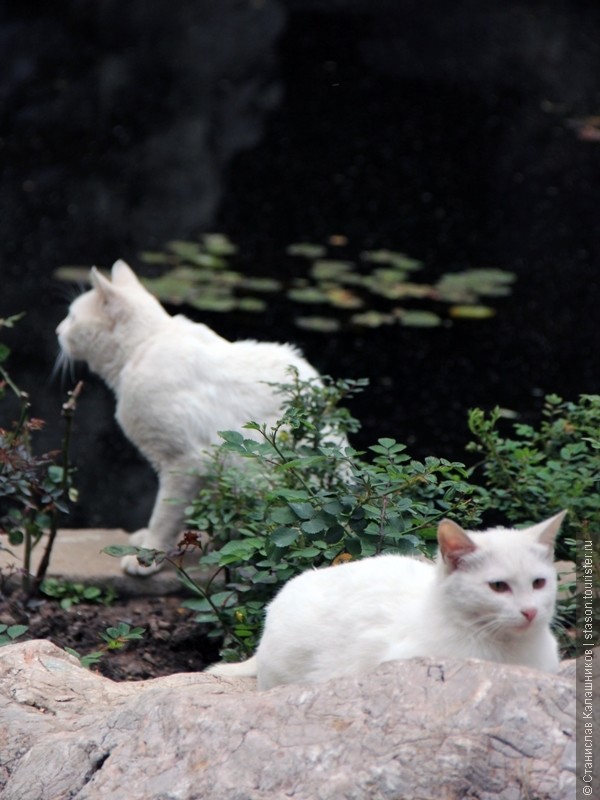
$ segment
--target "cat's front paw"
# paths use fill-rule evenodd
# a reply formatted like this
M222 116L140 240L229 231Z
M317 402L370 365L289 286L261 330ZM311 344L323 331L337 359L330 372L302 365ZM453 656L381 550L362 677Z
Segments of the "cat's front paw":
M135 555L129 555L122 558L120 563L122 570L127 574L142 577L147 577L160 571L163 567L163 563L154 563L147 566L140 563Z
M144 577L154 574L162 568L162 564L158 564L144 565L139 562L137 556L133 555L129 555L121 558L121 568L127 574ZM129 536L128 544L136 547L154 549L150 543L151 534L148 528L142 528Z

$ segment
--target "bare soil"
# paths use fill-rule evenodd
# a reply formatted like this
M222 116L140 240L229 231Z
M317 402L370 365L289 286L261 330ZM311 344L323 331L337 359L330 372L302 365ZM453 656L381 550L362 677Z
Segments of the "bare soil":
M146 629L143 639L127 643L123 649L106 652L100 661L92 669L115 681L140 680L181 672L200 671L218 659L218 641L207 637L208 627L194 622L195 612L182 608L182 597L145 597L116 600L108 606L97 604L80 603L68 609L62 609L57 601L48 599L35 599L25 603L15 594L8 597L0 595L0 623L28 625L28 631L19 639L47 639L61 648L69 647L84 655L100 649L103 643L99 636L108 628L121 622Z

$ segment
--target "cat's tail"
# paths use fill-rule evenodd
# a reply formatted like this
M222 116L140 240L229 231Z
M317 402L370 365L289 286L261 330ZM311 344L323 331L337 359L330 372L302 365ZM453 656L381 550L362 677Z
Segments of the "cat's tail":
M255 655L250 658L242 662L235 663L219 662L208 667L204 672L223 677L257 677L257 660Z

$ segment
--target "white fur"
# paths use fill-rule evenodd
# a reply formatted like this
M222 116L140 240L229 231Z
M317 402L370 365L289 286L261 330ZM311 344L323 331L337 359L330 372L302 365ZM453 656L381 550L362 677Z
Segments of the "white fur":
M456 524L444 519L438 529L439 552L435 565L407 557L384 555L304 573L289 581L268 607L263 635L254 658L240 664L216 664L208 671L225 676L257 675L260 690L291 682L315 682L365 672L386 661L415 657L472 658L524 665L555 673L559 665L557 643L549 628L554 612L556 593L556 573L552 563L553 542L565 512L525 530L495 528L482 532L465 532ZM489 585L500 581L508 584L511 590L498 593ZM546 580L543 588L533 588L535 579Z
M56 329L62 351L69 359L83 360L114 390L117 400L116 417L123 431L151 463L159 477L159 491L148 527L135 535L135 543L148 548L168 549L173 546L182 524L185 505L197 491L207 448L219 442L218 431L239 430L250 420L273 425L280 415L281 398L268 383L284 383L290 380L289 367L297 368L301 381L313 378L318 374L293 346L282 344L247 341L231 342L219 336L204 324L194 323L181 316L171 317L142 285L128 265L119 260L112 268L111 281L92 269L92 289L73 301L68 315ZM141 567L135 557L127 557L122 564L129 573L144 574L156 570ZM182 499L181 504L166 503L170 499Z

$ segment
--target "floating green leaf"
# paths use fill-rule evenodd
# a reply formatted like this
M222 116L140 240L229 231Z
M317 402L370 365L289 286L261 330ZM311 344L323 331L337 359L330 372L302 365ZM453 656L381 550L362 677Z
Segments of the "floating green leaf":
M339 286L335 286L326 291L326 296L329 303L335 307L349 309L354 309L363 307L364 303L362 299L357 295L349 290Z
M310 259L320 258L327 253L325 246L302 242L300 243L296 243L290 244L286 249L287 255L304 257Z
M475 303L480 296L508 296L511 291L510 285L515 279L514 273L502 270L481 268L446 274L437 282L434 288L440 299L460 304L465 303Z
M316 261L312 264L311 271L312 276L317 280L338 280L344 275L352 270L354 266L352 262L327 259L321 259Z
M486 319L495 316L496 312L493 308L487 306L466 304L464 305L454 305L449 310L449 314L452 318L467 319Z
M434 296L434 291L432 286L427 284L417 284L400 280L396 282L390 282L388 281L380 282L375 278L371 278L368 283L367 286L371 292L390 300L396 300L410 298L419 299L430 298Z
M403 253L383 249L372 251L363 251L361 254L361 259L368 262L380 264L388 264L399 269L409 271L422 268L422 262L410 257Z
M362 313L352 315L351 322L356 325L363 327L376 328L385 325L393 324L395 322L395 318L393 314L385 313L373 310L370 310Z
M218 312L228 312L233 310L236 306L236 299L230 294L220 294L202 293L204 294L188 298L186 302L193 307L199 310Z
M326 333L330 333L335 332L341 329L341 324L339 320L330 317L316 316L304 316L302 317L296 317L294 321L297 326L303 329Z
M268 292L276 292L281 290L282 286L281 282L275 279L264 277L243 277L239 282L239 287L249 291Z
M145 252L141 252L139 256L141 261L148 264L163 264L172 263L173 257L161 252L143 251Z
M167 243L167 248L176 255L188 259L197 256L200 252L200 244L197 242L193 242L178 240L172 240Z
M405 326L416 327L435 327L441 325L442 321L440 317L433 312L424 310L403 310L399 315L400 322Z
M79 266L63 266L54 271L54 277L61 281L77 283L89 283L90 277L90 266L85 267Z
M249 297L238 298L236 304L238 309L245 312L259 313L265 311L267 307L267 303L263 300L259 298Z
M226 235L219 233L205 233L202 237L202 241L205 249L208 253L214 256L227 256L234 255L238 250L237 246L232 243Z
M287 293L288 298L296 302L316 304L321 303L326 303L328 299L326 293L319 288L314 286L308 286L304 287L292 288Z

